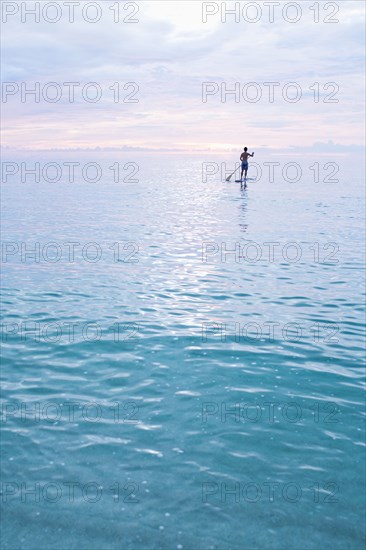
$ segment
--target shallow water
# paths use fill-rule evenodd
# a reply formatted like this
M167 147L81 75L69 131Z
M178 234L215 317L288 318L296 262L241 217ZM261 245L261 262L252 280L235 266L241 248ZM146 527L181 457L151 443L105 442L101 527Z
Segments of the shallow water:
M3 186L3 308L3 445L3 548L163 549L363 549L362 522L364 502L363 363L363 189L358 161L325 158L340 165L339 183L314 182L311 159L296 159L302 167L301 181L291 182L277 174L272 183L265 173L257 179L253 168L246 189L216 174L202 181L202 158L165 156L145 158L135 182L114 183L108 168L115 161L102 158L103 178L93 185L84 181L49 183L19 182L15 177ZM211 156L205 162L222 162Z

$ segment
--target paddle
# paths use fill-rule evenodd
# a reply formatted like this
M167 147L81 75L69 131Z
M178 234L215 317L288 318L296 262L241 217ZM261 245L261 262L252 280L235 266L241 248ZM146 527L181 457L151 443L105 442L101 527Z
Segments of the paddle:
M226 181L229 182L231 178L237 171L240 167L239 165L236 170L230 175L228 176L230 177L226 178Z

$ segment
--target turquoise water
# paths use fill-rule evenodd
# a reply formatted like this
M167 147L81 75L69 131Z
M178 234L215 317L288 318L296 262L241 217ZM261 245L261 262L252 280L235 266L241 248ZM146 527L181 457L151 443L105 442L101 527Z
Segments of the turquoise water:
M241 189L238 183L225 183L221 173L202 178L202 161L222 163L222 158L146 157L134 183L114 183L108 168L115 160L101 159L104 177L94 184L83 181L50 183L20 182L18 175L3 185L3 288L2 547L9 549L296 549L363 549L364 479L363 330L363 190L358 159L324 158L319 163L339 163L338 183L314 182L313 158L296 159L303 171L300 182L290 182L277 174L273 182L265 175ZM278 159L282 165L295 159Z

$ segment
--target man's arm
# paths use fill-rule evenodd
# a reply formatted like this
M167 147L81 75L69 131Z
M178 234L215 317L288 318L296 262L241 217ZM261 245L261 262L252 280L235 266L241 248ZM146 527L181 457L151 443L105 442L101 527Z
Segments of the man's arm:
M252 154L248 154L252 157L254 156L254 151Z

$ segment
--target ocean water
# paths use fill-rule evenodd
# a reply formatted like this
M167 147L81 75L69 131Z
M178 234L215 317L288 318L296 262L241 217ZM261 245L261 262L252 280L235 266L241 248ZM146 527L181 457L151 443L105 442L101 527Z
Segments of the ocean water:
M110 156L58 157L63 174L58 182L21 180L22 168L2 186L3 213L2 512L2 549L235 549L360 549L364 547L364 353L363 275L364 263L364 193L360 160L346 157L263 158L257 162L279 162L272 177L263 165L261 178L252 164L246 187L234 182L226 183L220 163L232 167L232 157L125 155L117 159ZM84 179L77 168L74 182L70 181L64 162L100 162L102 177L92 184L93 168ZM114 181L113 163L121 163L123 181ZM140 164L136 183L127 177L135 168L126 162ZM302 167L298 182L294 168L284 166L291 161ZM27 162L50 163L49 157L29 158Z

